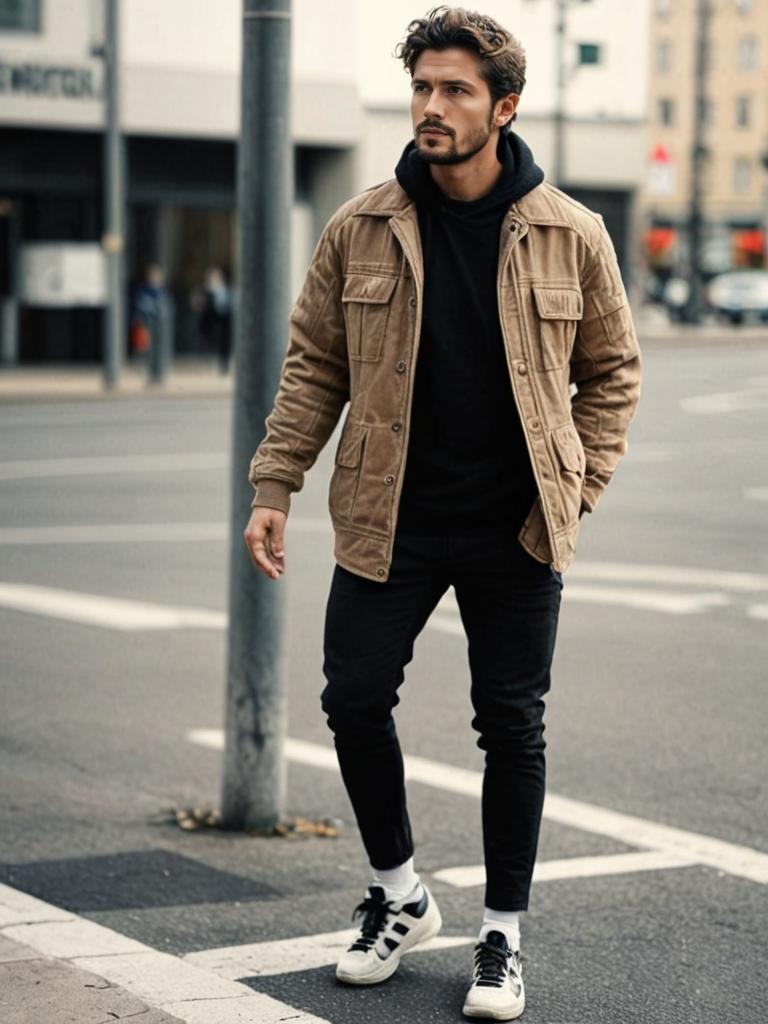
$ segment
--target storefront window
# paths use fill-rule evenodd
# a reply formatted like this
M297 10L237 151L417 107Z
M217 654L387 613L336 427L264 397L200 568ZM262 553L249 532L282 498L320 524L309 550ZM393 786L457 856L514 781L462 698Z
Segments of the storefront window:
M0 0L0 30L14 30L30 32L40 32L40 0Z

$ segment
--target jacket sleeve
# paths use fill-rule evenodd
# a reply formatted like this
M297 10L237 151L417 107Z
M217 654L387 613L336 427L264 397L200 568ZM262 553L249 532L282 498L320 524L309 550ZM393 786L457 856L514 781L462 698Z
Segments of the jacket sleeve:
M584 307L571 358L570 376L577 389L572 401L573 420L582 441L586 458L586 473L582 493L582 511L592 512L599 497L606 487L618 463L627 450L627 433L639 399L641 370L639 349L631 312L611 239L600 217L599 234L585 265L581 282Z
M331 434L349 397L349 379L345 325L341 301L343 274L335 241L336 219L332 218L319 241L299 296L289 318L289 341L274 406L266 421L266 434L251 461L248 478L256 490L251 506L267 506L289 512L291 493L301 489L306 471L312 466Z

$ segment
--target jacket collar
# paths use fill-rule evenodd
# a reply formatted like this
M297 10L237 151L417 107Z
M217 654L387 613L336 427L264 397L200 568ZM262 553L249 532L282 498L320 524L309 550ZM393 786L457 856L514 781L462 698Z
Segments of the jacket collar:
M354 216L396 217L416 220L415 204L394 178L362 194L365 198L355 211ZM508 217L519 219L528 223L562 223L562 215L551 194L552 186L545 181L536 186L519 200L511 205Z

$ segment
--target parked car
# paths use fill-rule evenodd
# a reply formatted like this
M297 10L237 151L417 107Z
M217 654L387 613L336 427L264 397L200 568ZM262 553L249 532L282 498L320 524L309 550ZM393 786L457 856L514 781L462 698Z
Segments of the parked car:
M730 320L733 324L742 323L746 317L759 319L764 322L768 322L768 271L759 269L732 271L721 274L711 280L706 291L708 301L711 308L719 317Z

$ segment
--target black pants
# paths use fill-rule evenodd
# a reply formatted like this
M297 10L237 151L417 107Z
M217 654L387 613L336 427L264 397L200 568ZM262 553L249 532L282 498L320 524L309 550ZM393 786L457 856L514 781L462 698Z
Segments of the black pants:
M544 695L548 692L562 585L560 574L530 557L519 544L513 532L497 530L465 538L397 534L389 579L383 584L362 578L336 565L326 611L323 707L333 731L341 771L371 864L378 869L395 868L414 853L406 802L402 757L391 712L417 637L448 586L453 585L468 641L474 728L479 732L478 745L486 751L482 811L486 875L486 905L496 910L526 910L536 853L545 789Z

